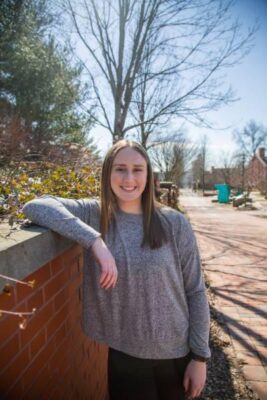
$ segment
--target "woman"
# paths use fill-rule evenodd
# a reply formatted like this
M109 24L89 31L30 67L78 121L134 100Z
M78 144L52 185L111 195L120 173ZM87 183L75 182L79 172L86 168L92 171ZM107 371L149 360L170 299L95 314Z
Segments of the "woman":
M118 142L109 150L103 163L101 187L101 202L86 199L78 200L65 199L46 196L29 202L24 207L25 214L34 222L48 227L57 232L78 242L85 248L83 322L85 333L97 341L106 343L109 347L108 369L109 395L110 400L160 400L171 400L197 397L204 387L206 376L206 361L210 354L208 345L209 323L209 312L197 246L191 227L183 215L172 209L158 205L154 200L153 171L147 154L139 143L123 140ZM100 274L96 264L100 266Z

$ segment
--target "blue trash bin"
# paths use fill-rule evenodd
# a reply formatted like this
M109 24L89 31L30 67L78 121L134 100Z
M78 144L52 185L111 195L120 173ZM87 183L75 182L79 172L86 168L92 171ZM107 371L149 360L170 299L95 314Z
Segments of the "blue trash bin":
M229 202L230 192L230 186L226 184L217 184L216 183L215 188L218 192L217 196L219 204L220 203L227 203Z

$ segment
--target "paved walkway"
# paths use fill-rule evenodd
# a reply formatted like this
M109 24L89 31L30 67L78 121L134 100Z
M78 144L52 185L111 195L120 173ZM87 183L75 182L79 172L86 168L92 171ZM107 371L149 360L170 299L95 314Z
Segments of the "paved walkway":
M205 270L215 296L215 306L219 316L223 319L228 330L236 357L242 360L244 374L251 387L255 390L262 400L267 400L267 214L267 210L255 211L239 211L230 206L211 202L211 197L199 197L189 192L185 192L180 198L180 203L186 210L196 233Z

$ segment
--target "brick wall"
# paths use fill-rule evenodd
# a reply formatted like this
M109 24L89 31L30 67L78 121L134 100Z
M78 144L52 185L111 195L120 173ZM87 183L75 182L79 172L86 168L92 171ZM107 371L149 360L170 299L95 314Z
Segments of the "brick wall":
M36 307L37 309L34 315L29 318L26 329L22 331L19 327L20 318L15 316L3 315L0 319L0 399L24 400L68 399L77 400L83 399L101 400L106 398L106 369L107 351L106 347L95 343L84 335L81 328L81 300L82 250L79 245L75 245L24 279L26 281L36 279L36 284L34 288L18 284L10 290L12 295L0 294L0 309L16 311L30 311Z
M249 165L247 171L247 180L250 187L252 189L260 190L262 194L263 194L267 195L267 165L264 161L259 159L258 156L254 156Z

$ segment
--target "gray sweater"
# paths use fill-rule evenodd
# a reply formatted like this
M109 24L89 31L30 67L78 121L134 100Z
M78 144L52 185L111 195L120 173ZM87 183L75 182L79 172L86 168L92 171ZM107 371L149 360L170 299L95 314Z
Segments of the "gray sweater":
M209 328L209 310L196 242L191 226L181 213L166 207L160 211L162 221L167 231L168 242L158 249L151 250L148 246L141 247L143 235L142 215L130 214L120 211L116 214L116 228L109 231L105 242L115 259L118 270L118 281L115 288L106 290L102 289L99 284L100 268L94 260L90 248L95 239L99 236L100 207L97 201L88 199L74 200L46 196L26 203L23 210L29 219L38 224L49 228L79 243L85 248L83 290L83 327L86 334L97 341L135 357L157 359L167 359L181 357L187 354L189 350L203 357L210 357L210 352L208 344Z

